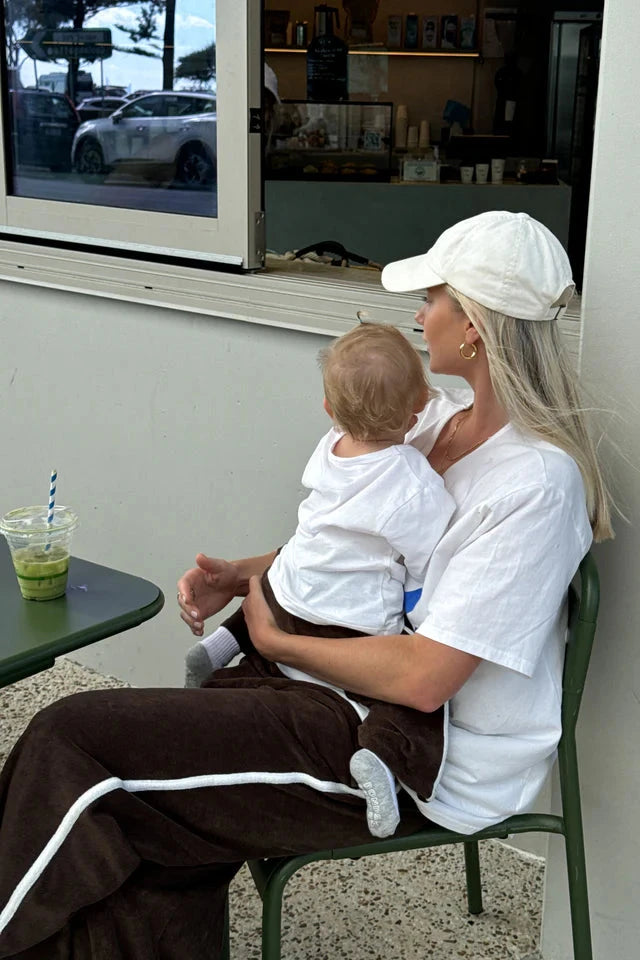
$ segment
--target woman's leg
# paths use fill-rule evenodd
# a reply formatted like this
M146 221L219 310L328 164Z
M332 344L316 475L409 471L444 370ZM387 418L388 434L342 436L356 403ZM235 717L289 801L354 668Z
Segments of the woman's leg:
M112 690L72 695L46 709L36 716L9 758L0 785L0 958L19 957L23 960L130 960L210 959L219 945L222 906L229 880L244 859L290 854L365 841L368 835L363 802L350 785L349 759L357 743L358 718L348 703L326 688L265 675L271 668L256 658L216 675L210 687L188 690ZM398 828L403 832L415 831L423 821L411 810Z

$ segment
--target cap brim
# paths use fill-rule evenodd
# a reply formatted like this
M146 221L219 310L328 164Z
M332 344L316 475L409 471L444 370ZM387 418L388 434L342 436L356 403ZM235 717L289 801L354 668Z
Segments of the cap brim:
M428 261L429 255L423 254L415 257L393 262L384 267L381 276L381 282L384 288L391 292L410 292L442 284L447 282L433 270Z

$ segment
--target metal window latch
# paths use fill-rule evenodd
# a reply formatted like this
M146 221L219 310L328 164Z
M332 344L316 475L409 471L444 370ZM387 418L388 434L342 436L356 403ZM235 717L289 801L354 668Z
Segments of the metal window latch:
M262 134L262 112L260 108L249 108L249 133L255 133Z

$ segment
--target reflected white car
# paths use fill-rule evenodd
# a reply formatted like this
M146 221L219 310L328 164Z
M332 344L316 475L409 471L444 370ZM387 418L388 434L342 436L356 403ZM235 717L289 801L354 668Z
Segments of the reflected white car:
M138 98L128 103L109 117L82 123L77 131L72 144L72 164L80 174L102 174L117 165L128 164L149 172L160 169L185 186L200 188L210 186L216 178L216 99L211 94L186 92L162 91Z

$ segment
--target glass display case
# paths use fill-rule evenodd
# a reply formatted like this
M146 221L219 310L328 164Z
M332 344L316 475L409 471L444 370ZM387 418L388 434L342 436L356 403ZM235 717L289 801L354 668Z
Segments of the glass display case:
M270 179L389 181L391 173L392 123L393 103L352 101L336 102L322 102L303 100L286 100L276 105L271 129L268 133L266 152L266 176Z

